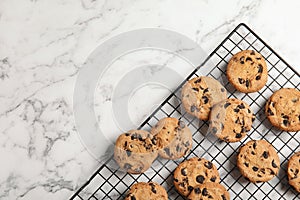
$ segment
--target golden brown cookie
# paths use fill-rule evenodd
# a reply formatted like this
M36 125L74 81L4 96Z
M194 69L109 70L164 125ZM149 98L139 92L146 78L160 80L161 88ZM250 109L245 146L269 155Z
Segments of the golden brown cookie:
M227 98L227 93L224 87L216 80L210 77L203 76L201 77L196 77L190 80L184 85L182 89L181 96L183 106L187 112L196 117L203 120L207 120L209 118L209 114L212 106L221 101Z
M300 168L300 152L297 152L289 159L287 171L289 182L290 185L294 187L297 192L300 192L300 172L299 174Z
M175 118L168 117L160 120L158 122L151 130L151 134L153 134L156 141L156 144L159 149L159 155L164 158L168 159L172 159L172 160L181 158L182 157L192 148L192 135L190 130L183 121L181 121Z
M278 174L280 165L280 161L275 148L271 144L264 140L254 140L247 142L244 146L240 148L237 159L237 165L241 173L244 177L248 179L252 182L265 182L271 180L274 176Z
M247 132L250 131L252 123L255 118L251 110L249 105L245 102L241 100L231 98L218 103L212 109L210 115L210 132L215 135L222 140L229 142L235 142L239 141L245 137Z
M203 158L200 158L194 157L179 164L175 170L174 173L174 185L178 192L184 196L188 196L195 186L208 182L212 182L219 183L220 179L218 171L215 165L211 162Z
M131 186L130 190L129 191L126 196L125 200L168 200L168 196L166 190L160 185L154 182L144 183L146 182L140 182Z
M267 82L268 74L267 65L262 55L252 50L246 50L239 52L232 57L229 62L227 68L227 76L230 83L238 90L245 93L249 93L259 91Z
M283 88L273 93L266 104L265 111L267 117L271 123L271 124L280 129L286 131L292 131L290 132L299 131L300 129L300 91L294 88Z
M152 163L156 158L158 154L156 145L152 135L149 132L141 130L131 130L126 133L121 134L118 138L115 145L114 154L114 158L121 168L125 170L129 173L137 174L145 172L150 167Z
M190 200L201 200L199 199L206 200L230 200L230 196L228 191L227 191L225 187L218 183L217 183L208 182L203 184L195 186L191 193L189 195L187 199Z

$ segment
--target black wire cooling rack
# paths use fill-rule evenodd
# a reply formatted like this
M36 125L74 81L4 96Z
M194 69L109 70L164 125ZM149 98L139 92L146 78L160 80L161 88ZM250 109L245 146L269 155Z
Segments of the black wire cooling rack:
M291 133L280 131L270 125L264 113L264 109L265 103L274 91L284 87L299 88L300 82L300 75L289 65L268 45L245 24L239 24L208 57L198 68L194 70L178 88L145 120L139 128L149 130L160 119L164 117L169 116L180 118L186 122L193 133L193 149L184 159L195 156L204 157L212 161L217 167L221 178L221 182L228 190L232 199L300 199L299 195L288 183L286 172L287 162L290 157L295 151L300 150L300 133L296 132ZM252 129L248 134L246 138L239 142L233 143L222 142L212 135L207 133L208 128L208 123L192 118L181 109L180 96L180 90L185 81L199 75L204 75L213 77L223 83L228 92L228 98L233 97L241 99L247 102L256 115L256 119L252 125ZM115 165L113 158L111 156L71 198L75 200L90 199L90 200L103 199L124 199L125 194L132 184L143 181L145 182L152 181L157 182L166 188L169 195L169 199L184 199L175 189L172 182L172 173L176 167L182 160L173 161L171 160L157 159L146 173L135 175L122 172L117 169L113 169L109 166ZM281 166L279 174L269 182L255 184L251 183L242 177L236 166L236 157L239 147L251 139L264 139L270 142L274 146L277 151L281 161ZM252 49L260 53L265 57L268 67L269 76L266 86L258 92L247 94L241 93L235 90L229 83L226 77L226 69L227 63L233 54L246 49Z

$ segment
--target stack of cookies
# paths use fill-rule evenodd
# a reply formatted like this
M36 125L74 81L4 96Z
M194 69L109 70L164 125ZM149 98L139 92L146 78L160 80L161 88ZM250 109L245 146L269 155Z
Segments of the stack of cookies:
M190 130L183 121L179 120L175 118L168 117L160 120L158 122L152 129L151 132L149 132L142 130L132 130L122 134L117 139L114 152L114 157L116 161L122 169L129 173L137 174L142 173L149 169L151 165L158 155L163 158L173 160L179 159L188 153L192 147L192 135Z

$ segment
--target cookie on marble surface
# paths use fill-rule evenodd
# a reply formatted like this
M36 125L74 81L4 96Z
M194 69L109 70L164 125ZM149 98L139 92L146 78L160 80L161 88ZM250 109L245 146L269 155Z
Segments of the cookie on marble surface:
M185 110L192 115L202 120L208 120L210 111L213 105L227 98L227 93L225 88L216 80L210 77L202 76L200 77L196 77L190 80L183 86L181 94L182 103Z
M212 109L210 115L210 129L209 129L211 133L216 135L218 138L227 142L236 142L242 140L246 136L247 132L251 130L251 125L255 118L251 110L249 105L245 102L241 100L231 98L218 103Z
M183 162L178 165L174 172L174 185L178 192L184 196L188 196L195 186L208 182L212 182L219 183L220 179L218 171L215 165L211 162L203 158L201 158L193 157Z
M114 152L114 158L121 168L125 170L129 173L137 174L145 172L150 167L152 163L156 158L158 154L157 147L155 144L156 142L153 137L149 132L141 130L131 130L126 133L121 134L118 138L115 145Z
M156 140L156 144L159 150L158 152L161 157L168 159L172 159L172 160L181 158L182 157L188 152L189 152L192 147L192 134L190 130L183 121L171 117L167 117L160 120L158 122L151 130L151 134L154 135L154 139Z
M146 182L140 182L131 186L131 187L126 196L125 200L168 200L168 195L164 187L154 182L144 183Z
M289 182L290 185L294 187L297 192L300 192L300 158L300 152L297 152L289 159L288 164L287 171Z
M208 182L206 183L195 186L191 193L189 195L187 199L190 200L201 200L199 199L206 200L230 200L230 196L228 191L227 191L225 187L218 183Z
M292 88L283 88L273 93L266 104L265 111L267 117L273 126L285 131L292 131L290 132L299 131L300 129L300 92L298 89Z
M259 91L267 83L268 73L267 65L262 55L258 53L253 50L245 50L240 52L239 52L232 57L229 62L227 66L227 76L229 81L235 88L241 92L248 93Z
M264 140L253 140L248 142L240 148L237 158L237 165L242 175L250 181L255 183L256 182L265 182L270 180L278 174L280 166L280 161L277 153L275 149L271 144Z

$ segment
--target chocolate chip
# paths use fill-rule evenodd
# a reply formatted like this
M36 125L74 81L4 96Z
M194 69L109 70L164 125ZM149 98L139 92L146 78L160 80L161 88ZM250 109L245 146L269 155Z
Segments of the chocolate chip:
M258 66L258 73L262 73L263 71L263 67L260 63Z
M239 108L235 108L234 111L234 112L238 113L239 112Z
M228 102L227 102L224 104L224 108L226 108L230 105L232 104Z
M248 113L251 113L251 111L252 110L248 109Z
M289 119L290 118L286 115L281 116L285 119Z
M261 79L261 76L255 76L257 77L254 79L259 80Z
M225 92L225 89L223 88L221 88L221 92Z
M270 172L271 175L275 175L275 173L272 169Z
M259 174L257 174L258 177L263 177Z
M250 83L248 79L246 81L246 87L248 88L250 85Z
M203 175L199 175L196 177L196 181L201 184L203 184L203 183L205 179Z
M289 121L286 119L284 119L283 122L284 126L288 126L289 125Z
M258 171L258 168L254 166L255 167L252 167L253 172L254 171Z
M258 57L255 59L260 60L261 60L261 57Z
M213 133L211 134L216 134L217 132L217 128L215 127L213 127L211 132Z
M174 178L174 181L176 182L180 181L178 179Z
M137 134L136 133L132 135L131 136L131 140L134 140L138 138Z
M275 114L271 111L271 109L269 107L267 111L268 115L272 115L271 116Z
M193 112L197 110L197 107L194 105L192 105L190 109L191 112Z
M152 144L156 145L157 144L157 140L155 136L154 139L153 137L151 141L152 143Z
M293 101L291 102L295 103L299 101L299 100L300 99L296 98L291 100Z
M257 145L256 141L253 143L253 147L255 150Z
M136 200L135 196L131 196L131 200Z
M207 96L202 96L203 101L204 99L204 104L207 104L209 100Z
M212 176L210 179L211 182L215 182L216 180L216 176Z
M243 164L247 167L249 167L249 163L244 162L246 163Z
M125 133L125 136L130 136L130 133Z
M155 195L157 192L155 186L153 183L149 183L149 185L151 186L151 190Z
M255 55L255 51L253 49L250 54L251 55Z
M252 156L253 155L256 155L254 151L251 151Z
M275 162L273 158L272 162L272 166L273 168L277 168L278 167Z
M195 83L200 83L201 82L201 78L199 78L195 81L193 82Z
M208 162L204 164L206 168L207 167L209 169L210 169L214 166L213 165L209 160Z
M227 200L224 194L221 195L222 199L223 200Z
M190 146L190 142L188 141L183 145L186 147Z
M194 90L198 92L199 92L199 88L191 88Z
M243 64L244 64L244 59L245 59L243 55L240 59L240 63Z
M236 138L241 138L242 136L242 134L240 133L236 133L236 137L235 135Z
M128 163L125 163L124 165L124 169L127 170L132 168L132 165Z
M201 193L201 189L198 187L194 188L195 195L196 194L200 194Z
M216 116L217 120L218 119L220 118L220 114L219 112ZM299 116L299 121L300 119L300 114Z
M188 191L190 191L191 192L194 188L192 186L188 186Z
M205 93L209 91L209 89L207 88L202 92Z
M224 128L224 124L222 123L219 125L221 126L221 130L225 129Z
M248 57L247 56L246 61L252 61L252 58Z
M179 144L176 146L176 151L179 152L181 151L181 148Z
M255 117L253 115L252 120L253 123L255 121Z
M241 132L241 133L245 133L247 131L245 127L243 126L242 125Z
M126 153L128 157L130 157L132 152L128 150L126 150Z
M300 122L300 114L298 117L298 118Z
M241 78L238 78L238 80L240 84L244 84L245 82L245 80Z
M262 154L265 159L267 159L269 155L267 151L264 151L263 154Z
M203 188L202 193L203 196L208 196L208 192L206 188Z
M246 108L245 107L243 103L239 105L238 104L238 108L242 109Z
M181 173L183 176L187 176L187 172L186 168L182 168L184 169L181 169Z

